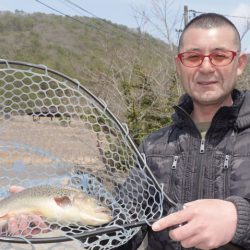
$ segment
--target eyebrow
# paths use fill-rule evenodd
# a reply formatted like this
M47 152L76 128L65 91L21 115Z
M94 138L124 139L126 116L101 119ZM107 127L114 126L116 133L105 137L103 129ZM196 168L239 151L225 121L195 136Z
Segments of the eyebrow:
M200 52L203 50L199 48L191 48L185 51L186 52L190 52L195 51L196 52ZM211 52L221 50L231 50L233 49L229 49L224 47L219 47L212 49Z

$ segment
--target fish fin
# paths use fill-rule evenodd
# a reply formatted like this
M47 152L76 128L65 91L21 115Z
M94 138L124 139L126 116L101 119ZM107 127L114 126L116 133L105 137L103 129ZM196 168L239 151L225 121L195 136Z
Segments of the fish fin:
M0 221L7 220L11 217L12 217L11 214L7 213L3 214L0 214Z
M69 206L71 205L71 201L69 197L67 196L64 196L60 197L55 197L54 199L57 205L61 207Z
M6 221L13 217L15 217L21 215L33 215L42 216L42 214L39 210L35 210L31 209L30 210L26 209L28 210L23 210L25 211L16 213L14 212L8 212L0 214L0 222L6 220Z
M11 211L7 209L4 210L3 208L0 214L0 218L1 222L3 220L7 220L12 217L16 216L18 214L14 211Z

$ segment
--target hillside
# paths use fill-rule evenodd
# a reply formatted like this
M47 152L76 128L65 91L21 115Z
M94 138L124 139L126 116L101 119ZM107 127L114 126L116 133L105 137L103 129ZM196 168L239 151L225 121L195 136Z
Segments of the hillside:
M153 130L166 124L170 121L170 113L169 108L176 99L177 95L176 86L176 78L173 68L173 58L170 49L165 43L137 30L133 30L121 25L117 25L105 20L85 17L78 17L69 18L52 14L44 14L40 13L28 14L21 11L15 13L7 12L0 12L0 43L1 59L23 61L36 64L42 64L78 80L99 97L105 100L109 107L122 121L127 123L135 140L139 143L144 136Z
M104 56L109 56L108 53L112 53L118 49L137 46L139 37L137 33L122 26L115 25L109 22L85 17L74 17L75 21L66 17L54 15L48 15L39 13L31 14L26 14L18 11L15 15L9 12L0 12L1 52L1 56L7 59L25 60L35 63L43 63L60 71L82 77L83 69L86 65L90 69L94 67L102 70L102 60ZM151 38L149 38L152 43L163 48L164 45ZM80 70L77 66L77 63L82 66Z

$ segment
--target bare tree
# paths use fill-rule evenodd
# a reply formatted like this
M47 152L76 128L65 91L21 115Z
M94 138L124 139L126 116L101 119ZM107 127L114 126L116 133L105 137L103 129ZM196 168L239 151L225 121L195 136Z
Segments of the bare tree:
M248 19L247 18L245 25L244 24L244 29L242 33L241 32L241 37L240 37L242 42L243 39L250 29L250 20Z
M150 0L150 7L148 11L140 6L134 6L135 18L137 19L144 20L144 28L146 25L146 23L154 29L154 33L170 46L171 50L174 51L176 42L176 33L175 31L177 26L182 18L179 12L173 11L174 0Z
M151 0L152 8L152 13L148 14L145 9L136 9L135 16L138 27L136 31L128 36L129 43L127 43L122 46L118 44L116 45L109 39L115 39L109 37L105 40L100 41L103 50L104 56L99 59L100 68L89 68L86 64L84 70L85 77L94 92L106 102L108 106L120 119L128 124L132 135L136 142L140 143L143 137L154 130L165 125L171 121L172 107L178 98L181 92L178 82L174 65L174 56L176 52L176 48L174 40L175 32L173 21L168 15L172 12L171 8L173 1L163 0ZM161 33L164 40L156 39L147 33L146 31L149 24Z

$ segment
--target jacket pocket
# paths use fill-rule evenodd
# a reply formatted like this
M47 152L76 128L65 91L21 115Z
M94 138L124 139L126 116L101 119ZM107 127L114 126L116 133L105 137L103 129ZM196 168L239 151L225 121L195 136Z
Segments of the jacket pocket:
M217 154L215 157L215 161L213 164L214 167L214 171L212 180L212 182L214 178L214 186L212 190L211 190L214 194L214 198L223 199L229 196L230 191L229 188L230 183L231 163L231 155L229 154Z
M180 179L179 177L178 179L178 173L179 169L178 169L180 158L179 156L175 155L169 155L165 156L157 155L150 155L152 156L147 156L146 160L148 165L155 177L159 183L164 185L164 192L172 198L175 198L173 197L172 197L176 190L174 190Z
M229 195L235 195L243 197L249 199L250 197L250 173L249 169L250 165L250 154L246 155L240 154L242 155L237 154L239 155L234 155L231 159L231 163L230 176L229 181L230 179L230 191Z

